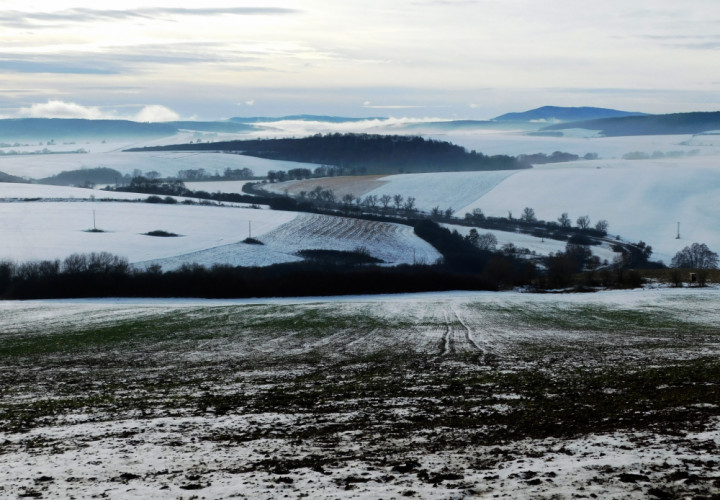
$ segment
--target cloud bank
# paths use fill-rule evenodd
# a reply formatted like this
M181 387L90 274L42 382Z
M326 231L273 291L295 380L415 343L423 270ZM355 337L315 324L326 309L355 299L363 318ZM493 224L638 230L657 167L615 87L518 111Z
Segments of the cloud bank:
M17 115L23 118L46 118L79 119L97 120L104 119L123 119L141 122L162 122L179 120L180 116L174 111L162 105L147 105L141 108L139 112L134 115L122 115L113 110L105 110L95 106L86 106L75 103L58 100L50 100L45 103L35 103L28 107L20 108Z

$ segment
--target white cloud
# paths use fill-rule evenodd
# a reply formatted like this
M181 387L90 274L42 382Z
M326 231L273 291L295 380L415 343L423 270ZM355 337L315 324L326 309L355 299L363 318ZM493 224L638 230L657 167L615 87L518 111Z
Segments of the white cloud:
M20 108L17 113L18 117L33 118L94 119L124 119L142 122L161 122L178 120L179 116L176 112L162 105L145 105L136 115L120 115L114 110L106 110L93 106L86 106L72 102L57 100L50 100L45 103L36 103L28 107Z
M97 107L93 107L83 106L75 103L56 100L50 100L46 103L37 103L25 108L21 108L18 112L19 116L23 117L38 118L69 118L92 119L98 119L109 118L108 114L103 112Z
M255 100L253 99L251 100L245 101L245 104L248 106L253 106L255 104Z
M162 105L147 105L135 116L134 120L140 122L161 122L174 121L180 118L178 114L172 110Z

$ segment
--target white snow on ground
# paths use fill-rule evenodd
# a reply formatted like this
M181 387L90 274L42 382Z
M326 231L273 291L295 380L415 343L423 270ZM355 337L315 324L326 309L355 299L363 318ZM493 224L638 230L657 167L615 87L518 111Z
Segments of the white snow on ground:
M14 203L0 203L0 234L9 235L0 239L0 258L21 261L40 259L62 259L73 253L82 253L106 251L128 258L132 262L163 258L206 249L239 241L248 236L248 221L252 221L253 235L261 235L296 217L297 213L228 207L173 205L117 202L18 202ZM153 237L142 234L153 230L163 230L181 235L181 237ZM91 233L86 231L93 228L93 211L95 215L95 225L103 233Z
M447 140L487 154L512 154L563 151L579 154L598 153L602 159L538 166L530 170L507 172L446 173L395 175L383 178L384 185L374 190L371 194L400 194L414 197L418 208L427 212L437 205L440 209L453 208L458 216L479 207L488 215L506 217L510 211L517 218L525 206L533 208L540 219L555 220L564 211L574 220L581 215L588 215L593 223L600 219L608 220L611 233L632 241L644 240L655 251L651 258L668 263L677 251L694 242L703 242L716 252L720 246L720 233L716 222L720 214L716 201L720 192L720 157L710 155L720 153L720 140L711 134L670 136L586 137L574 132L571 137L551 137L531 136L518 132L481 130L465 133L455 132L445 135L433 135L435 139ZM0 171L19 176L41 177L67 170L107 166L129 174L136 168L144 172L154 170L164 175L176 175L179 170L202 168L211 173L221 173L226 168L251 168L256 175L264 175L270 170L286 170L301 165L293 162L281 162L221 153L122 153L123 148L146 145L181 143L198 139L232 139L263 134L196 134L189 132L175 136L132 143L125 141L68 145L62 148L84 147L92 152L85 154L0 156ZM638 151L646 153L682 151L686 153L699 149L699 155L675 159L629 161L616 159L627 153ZM204 183L193 187L210 191L234 191L240 187L241 180L237 185ZM21 187L1 187L0 197L35 197L39 195L25 193ZM67 197L86 198L79 191L67 193ZM676 240L677 222L681 223L681 238ZM348 130L369 124L347 125ZM6 193L16 189L17 196ZM113 198L125 197L114 193Z
M265 176L271 170L287 170L301 167L313 169L318 165L276 160L270 160L235 154L206 152L139 152L135 153L117 151L97 153L72 154L0 156L0 171L11 175L36 179L52 176L61 172L89 168L105 167L114 169L123 174L132 174L136 168L144 172L157 171L163 176L176 176L180 170L204 168L210 175L222 175L225 169L251 169L256 176Z
M720 231L716 222L720 219L720 206L716 202L720 197L720 157L694 157L681 159L643 160L595 160L543 165L521 171L444 174L420 174L391 176L384 178L387 183L371 194L396 193L415 197L419 210L429 211L435 206L442 208L453 207L458 217L479 207L487 216L507 217L509 212L517 219L525 207L532 207L540 220L554 221L565 211L574 222L579 216L588 215L593 225L600 219L608 220L611 233L632 241L643 240L653 247L653 260L663 260L667 265L675 253L693 242L703 242L716 251L720 248ZM676 240L677 222L681 223L681 238Z
M399 194L406 198L411 196L416 198L416 206L422 210L428 211L437 205L444 210L448 208L457 209L470 204L491 190L505 179L517 173L519 171L491 171L487 172L455 172L393 175L378 179L386 184L369 192L379 197L385 194L392 196Z
M98 199L131 200L146 199L149 195L144 194L117 192L109 192L96 189L91 189L62 186L54 186L35 184L13 183L0 183L0 201L31 199L40 198L45 200L56 199L85 200Z
M666 498L709 498L708 490L716 493L717 450L720 445L720 421L714 416L702 432L692 427L594 432L562 438L508 440L486 447L469 441L458 445L432 447L436 435L420 431L408 436L379 435L358 444L355 432L331 432L332 442L313 440L314 430L363 414L372 415L372 405L387 402L367 399L341 413L329 413L318 407L319 420L308 420L313 410L252 412L233 411L223 414L178 407L159 415L129 411L105 412L102 398L92 407L79 407L34 423L27 432L9 431L0 432L0 497L83 498L244 498L263 499L307 497L320 499L429 498L592 498L649 499L649 488L661 486ZM420 351L433 352L437 342L427 342L434 330L429 318L453 311L457 318L447 319L468 332L450 332L476 340L484 350L500 352L523 333L543 345L582 350L584 342L595 342L633 362L621 344L636 332L557 331L558 324L528 327L512 321L520 311L551 311L571 320L576 312L605 305L609 311L664 312L672 317L717 327L720 289L663 289L602 292L594 294L539 295L515 293L462 292L323 298L248 300L124 300L0 301L0 331L6 338L23 333L32 337L75 331L134 318L157 318L162 321L183 314L226 319L215 335L228 341L221 346L192 341L191 336L179 335L157 353L148 339L121 346L141 361L124 372L108 363L120 379L132 379L131 371L144 369L149 380L169 364L195 369L200 358L185 366L183 356L205 349L215 367L224 359L292 355L293 332L251 334L252 328L232 328L238 317L258 315L258 304L268 305L268 315L326 308L344 314L348 309L374 316L401 319L407 330L395 329L386 337L397 350L405 338ZM264 374L232 371L235 386L218 386L212 379L190 383L192 393L235 394L244 398L268 384L283 392L284 365L268 365ZM383 336L359 328L345 335L326 332L294 340L298 353L307 344L317 346L329 341L329 349L374 352ZM680 358L688 348L706 349L692 356L717 356L717 337L706 330L690 341L671 332L663 344L652 336L639 335L640 351L651 358L662 344ZM51 397L43 393L57 378L75 379L56 366L40 375L39 399ZM418 471L456 473L456 477L434 483L421 480ZM285 470L271 466L324 455L329 459L314 468L311 461ZM3 397L7 404L26 404L25 393L9 392ZM407 421L405 411L413 398L397 398L398 420ZM415 457L418 466L403 471L393 466ZM288 440L288 429L308 429L301 439ZM516 394L497 394L494 399L509 400ZM89 380L87 384L96 394L103 389ZM694 487L706 486L701 495L691 495ZM84 394L53 393L60 399ZM684 495L670 495L674 488L683 488ZM377 420L367 419L368 435ZM408 378L408 388L422 384ZM350 374L337 368L338 379ZM85 353L72 351L67 356L74 358ZM388 460L387 444L395 446ZM102 359L102 349L90 360ZM149 357L137 357L146 348ZM98 369L89 363L81 369ZM130 397L121 391L109 394ZM432 404L426 399L415 404ZM273 306L291 305L283 310Z
M434 139L448 141L462 146L469 150L474 150L489 155L505 154L512 155L541 153L550 154L556 151L566 152L583 156L588 153L597 153L601 159L619 159L627 153L641 152L651 155L656 151L664 153L680 151L687 153L696 150L702 155L720 155L720 141L713 141L708 136L676 135L605 137L597 137L594 131L569 130L564 137L535 136L520 132L460 133L453 132L446 135L432 135Z
M186 263L261 266L301 260L294 252L306 249L354 250L363 247L372 255L391 265L418 262L434 263L441 255L430 245L416 236L410 226L337 217L301 214L292 212L232 207L92 201L92 195L98 200L106 196L127 200L143 199L148 196L129 193L116 193L76 188L22 184L0 184L0 198L64 200L0 203L0 233L8 236L0 239L0 258L21 261L44 259L63 259L71 254L105 251L128 258L131 263L161 264L164 269L172 269ZM142 234L156 230L177 233L180 237L153 237ZM241 242L250 235L261 239L265 245L249 245ZM94 225L105 232L87 232Z
M295 254L300 250L317 249L352 251L362 248L367 250L371 255L391 265L410 264L414 262L433 263L442 257L430 244L415 235L412 228L404 225L314 214L301 214L292 220L258 237L264 245L250 245L239 242L187 254L144 262L144 265L159 264L165 269L173 269L185 264L196 263L208 266L217 263L247 266L264 266L276 263L299 261L303 259ZM253 230L253 237L257 236Z
M573 222L578 216L589 215L593 224L600 219L609 220L611 234L618 234L633 241L642 240L651 245L654 251L652 259L659 259L668 264L677 251L694 242L703 242L716 251L720 248L720 231L716 222L720 219L720 207L716 202L720 197L720 158L707 157L678 160L656 160L634 161L617 160L593 162L593 169L585 162L549 165L519 172L473 203L461 209L463 213L479 207L488 215L505 216L511 211L517 218L525 206L533 208L540 220L555 220L563 212L568 212ZM681 239L676 239L678 222L680 222Z

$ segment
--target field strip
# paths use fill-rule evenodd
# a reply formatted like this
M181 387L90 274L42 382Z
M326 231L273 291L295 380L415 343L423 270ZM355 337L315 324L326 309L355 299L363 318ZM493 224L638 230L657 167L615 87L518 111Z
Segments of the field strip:
M464 322L460 314L456 305L451 303L451 309L457 320L462 326L465 330L465 338L467 342L471 345L478 351L482 352L482 350L477 343L473 340L471 336L472 332L471 328Z

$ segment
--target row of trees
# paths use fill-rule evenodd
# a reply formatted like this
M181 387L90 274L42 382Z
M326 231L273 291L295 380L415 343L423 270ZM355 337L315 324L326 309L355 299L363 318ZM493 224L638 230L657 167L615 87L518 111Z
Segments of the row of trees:
M190 169L180 170L178 173L178 179L184 181L205 181L236 180L243 180L252 179L254 175L253 171L248 168L233 169L227 168L223 171L222 175L216 172L212 174L203 168L199 168L195 169Z
M94 297L122 296L161 297L200 297L215 298L362 294L434 291L460 289L473 290L497 290L497 281L490 280L491 275L471 274L448 266L404 265L393 267L362 265L347 261L332 263L325 261L281 264L260 268L249 268L218 265L208 268L195 264L185 265L176 270L164 271L158 266L141 269L132 268L125 259L106 253L73 255L62 261L57 260L32 262L17 265L6 261L0 262L0 298L10 299Z

